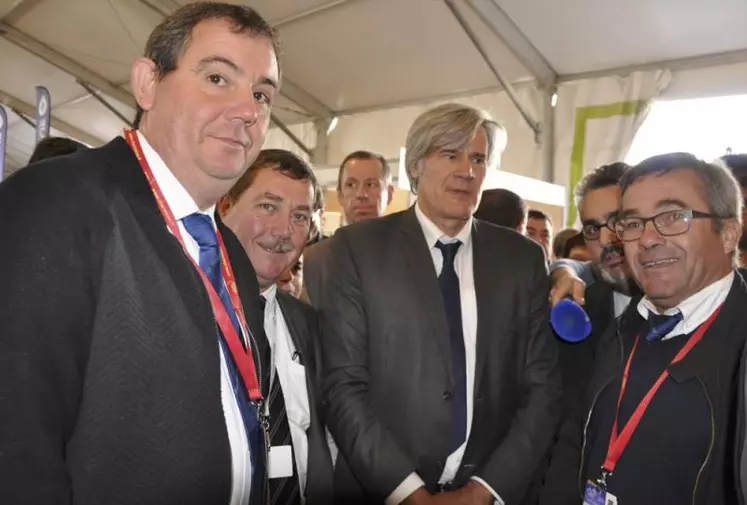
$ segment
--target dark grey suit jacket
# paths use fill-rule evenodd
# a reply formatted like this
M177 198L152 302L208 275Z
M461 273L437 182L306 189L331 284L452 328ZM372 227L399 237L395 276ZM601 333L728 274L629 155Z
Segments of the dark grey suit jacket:
M278 303L284 318L294 345L300 356L301 363L306 369L306 380L310 409L310 425L307 431L307 437L309 446L306 488L305 492L307 505L331 505L333 501L333 473L331 456L327 441L321 405L320 385L321 357L319 329L319 321L315 310L307 304L278 289L277 295Z
M434 491L450 452L449 445L452 379L450 348L445 312L431 255L413 208L406 211L342 228L331 240L329 261L336 267L327 274L321 305L325 367L324 390L328 408L328 425L344 457L337 460L335 484L345 503L381 503L413 471ZM462 487L472 475L483 479L509 504L519 502L549 445L559 416L561 389L556 347L548 322L548 278L542 248L515 232L476 220L472 229L475 288L478 308L477 350L473 422L469 442L453 487Z
M330 247L330 239L322 239L322 240L307 248L304 252L303 260L304 288L306 292L309 302L317 308L320 302L323 281L325 274L325 266Z

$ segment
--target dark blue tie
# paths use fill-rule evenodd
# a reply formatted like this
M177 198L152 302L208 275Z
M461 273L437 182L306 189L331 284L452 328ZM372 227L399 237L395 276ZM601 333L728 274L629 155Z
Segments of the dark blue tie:
M646 336L646 340L650 342L660 340L669 334L679 322L683 320L683 316L681 312L671 315L662 315L649 311L648 322L649 330Z
M466 441L467 423L467 400L466 367L465 349L463 331L459 279L455 270L454 262L458 249L463 244L459 241L447 244L438 241L434 246L441 250L443 258L443 265L439 280L442 295L447 319L451 347L453 378L454 389L452 394L451 435L451 452L455 451Z
M265 432L260 422L256 404L251 402L230 351L220 330L218 330L218 340L224 355L230 377L232 388L239 407L249 443L252 468L251 504L259 504L264 503L264 497L266 476L265 445ZM199 246L199 265L219 295L241 340L242 334L235 311L222 278L219 247L216 233L212 220L208 215L200 213L194 213L185 217L181 220L185 228Z

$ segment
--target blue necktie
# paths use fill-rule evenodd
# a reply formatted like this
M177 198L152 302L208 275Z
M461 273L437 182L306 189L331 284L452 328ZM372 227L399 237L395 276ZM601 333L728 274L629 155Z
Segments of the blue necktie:
M463 244L459 241L447 244L438 241L434 246L441 250L443 258L443 265L439 280L442 295L447 319L451 348L454 389L452 399L451 428L451 452L455 451L466 441L467 425L467 407L466 366L465 349L463 333L459 279L455 270L454 262L458 249Z
M251 504L260 504L264 502L264 495L266 477L265 444L265 436L264 429L260 423L256 404L251 402L230 351L220 330L218 328L218 340L224 355L230 377L232 388L241 414L249 443L252 468ZM181 220L185 228L199 246L199 266L206 275L219 295L238 335L241 340L242 334L235 311L222 278L219 247L216 232L211 218L207 215L200 213L194 213L185 217Z
M679 322L683 320L683 316L681 312L671 315L662 315L649 311L648 322L649 330L646 336L647 341L651 342L660 340L666 336L676 327Z

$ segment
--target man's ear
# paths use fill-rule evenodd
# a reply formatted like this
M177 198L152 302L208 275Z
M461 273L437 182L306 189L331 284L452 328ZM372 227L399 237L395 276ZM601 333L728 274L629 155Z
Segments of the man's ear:
M721 236L724 247L724 251L726 254L730 254L738 248L739 238L740 240L742 229L737 219L729 219L723 221L723 227L721 231Z
M155 63L148 58L141 57L136 59L132 66L131 79L131 86L133 95L138 105L146 112L151 109L155 100L156 88L158 81L158 74Z
M229 195L224 195L219 201L217 205L217 209L220 216L224 218L233 204L233 203Z
M392 184L388 184L387 189L387 201L386 206L388 207L391 203L393 199L394 190L395 190L394 186Z

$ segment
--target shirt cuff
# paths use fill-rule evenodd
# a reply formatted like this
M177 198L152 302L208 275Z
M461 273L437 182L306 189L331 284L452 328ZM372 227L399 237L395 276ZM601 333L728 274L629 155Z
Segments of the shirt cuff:
M494 497L494 505L505 505L505 502L501 498L490 485L489 485L482 479L478 477L474 476L470 479L477 482L487 489Z
M413 472L405 478L405 480L389 495L385 501L385 505L399 505L414 492L425 485L423 480L415 473Z

